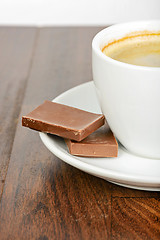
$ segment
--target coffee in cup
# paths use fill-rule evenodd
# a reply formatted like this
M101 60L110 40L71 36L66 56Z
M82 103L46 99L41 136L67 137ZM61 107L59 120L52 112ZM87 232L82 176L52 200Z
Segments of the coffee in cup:
M143 31L141 32L135 32L122 38L112 42L108 43L102 50L103 53L107 56L118 61L135 65L141 66L156 67L160 67L160 32L151 32Z

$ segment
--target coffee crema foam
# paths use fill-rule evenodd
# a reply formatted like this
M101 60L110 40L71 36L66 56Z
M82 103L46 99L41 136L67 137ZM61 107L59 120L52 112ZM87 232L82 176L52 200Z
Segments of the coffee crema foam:
M136 32L132 34L134 35L128 35L121 39L116 40L110 43L103 48L102 51L106 56L110 57L115 60L122 62L140 66L156 67L160 67L160 32L156 33L146 32Z

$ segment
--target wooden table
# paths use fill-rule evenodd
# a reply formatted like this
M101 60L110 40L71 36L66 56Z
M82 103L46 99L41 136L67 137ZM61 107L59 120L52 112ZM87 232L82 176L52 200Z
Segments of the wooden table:
M77 239L99 239L160 239L160 201L158 192L148 192L129 189L117 186L83 172L66 164L49 152L42 143L37 132L21 127L21 116L27 113L46 99L52 99L61 93L79 84L92 80L91 65L91 41L93 37L101 28L96 27L74 27L70 28L66 27L42 28L0 27L0 34L0 199L1 203L0 214L0 240L25 239L37 239L41 240L54 239Z

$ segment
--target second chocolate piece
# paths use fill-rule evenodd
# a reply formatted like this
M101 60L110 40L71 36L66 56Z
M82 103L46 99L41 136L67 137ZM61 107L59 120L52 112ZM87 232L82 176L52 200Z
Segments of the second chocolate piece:
M65 139L65 141L68 147L70 153L73 155L81 156L86 157L117 157L118 153L118 144L114 136L107 123L106 124L93 133L83 140L81 142L77 142L69 139Z

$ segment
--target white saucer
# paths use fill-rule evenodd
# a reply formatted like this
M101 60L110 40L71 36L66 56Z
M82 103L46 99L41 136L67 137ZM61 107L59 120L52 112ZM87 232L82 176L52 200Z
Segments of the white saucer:
M117 158L95 158L77 157L69 154L69 153L63 139L59 137L43 133L40 134L41 139L47 148L54 154L65 162L79 169L95 176L99 177L116 184L127 187L136 189L154 191L160 191L160 160L144 158L134 155L128 152L119 144L119 152ZM88 82L72 89L67 91L56 98L53 101L61 103L75 107L85 110L97 113L101 113L101 111L97 99L95 91L93 82Z

